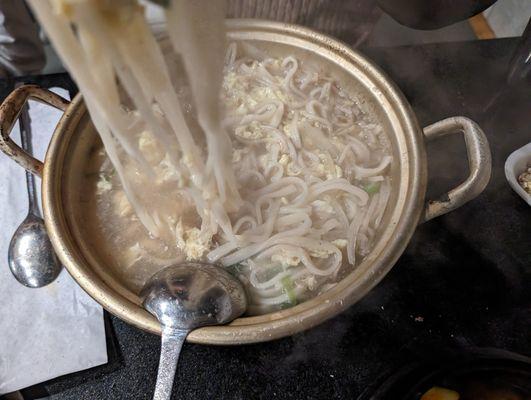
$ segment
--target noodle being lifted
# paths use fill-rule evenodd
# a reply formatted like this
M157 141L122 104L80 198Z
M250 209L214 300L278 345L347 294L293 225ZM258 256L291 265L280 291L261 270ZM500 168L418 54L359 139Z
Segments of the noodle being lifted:
M278 59L246 43L231 43L225 51L222 1L171 1L165 12L173 55L179 55L186 70L189 87L176 84L175 69L171 67L145 21L142 7L132 0L60 0L56 1L32 0L32 6L80 88L93 121L104 143L105 152L95 155L99 170L92 185L97 217L106 240L117 249L120 267L129 273L148 268L151 274L168 264L188 259L222 263L245 284L251 301L250 312L261 313L293 305L321 292L337 282L341 273L348 272L370 251L392 189L388 168L392 162L389 143L383 129L365 109L341 89L337 81L317 67L303 63L291 55Z

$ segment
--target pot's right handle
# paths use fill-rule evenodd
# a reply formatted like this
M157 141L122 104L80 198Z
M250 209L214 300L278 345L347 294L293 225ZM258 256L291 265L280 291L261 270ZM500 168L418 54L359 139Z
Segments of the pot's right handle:
M459 116L445 119L428 126L424 130L424 135L428 141L442 136L454 133L463 133L465 141L469 163L469 176L464 182L444 195L439 200L427 200L423 220L424 221L429 220L453 210L461 206L479 195L485 188L490 178L491 172L491 155L489 145L484 133L478 125L473 121L465 117Z
M40 177L42 177L43 163L27 153L13 141L10 137L11 132L25 103L30 99L38 101L55 107L63 111L68 107L69 101L54 93L48 90L35 85L25 85L17 88L8 96L0 106L0 149L7 155L28 171Z

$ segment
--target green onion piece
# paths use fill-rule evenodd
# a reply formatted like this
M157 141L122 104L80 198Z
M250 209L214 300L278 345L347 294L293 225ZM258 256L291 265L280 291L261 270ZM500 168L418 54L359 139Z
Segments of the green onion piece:
M226 267L227 271L231 274L235 276L236 276L243 272L244 267L241 263L237 263Z
M284 302L279 305L279 309L283 310L286 309L290 308L295 304L291 304L291 302L289 301L285 301L287 302Z
M297 300L296 295L294 289L294 284L292 280L289 276L286 276L281 279L281 285L282 283L284 293L288 296L289 300L290 306L296 305L297 304Z
M374 194L378 192L380 188L380 182L372 182L363 186L363 189L369 194Z

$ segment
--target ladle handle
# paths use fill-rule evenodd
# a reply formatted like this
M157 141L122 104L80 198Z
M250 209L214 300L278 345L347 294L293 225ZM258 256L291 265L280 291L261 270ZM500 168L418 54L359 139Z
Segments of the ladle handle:
M425 210L422 220L426 221L447 213L459 207L478 196L488 184L491 174L491 155L489 145L484 133L478 125L467 117L459 116L444 119L429 126L423 129L427 141L450 134L458 133L462 133L464 136L469 165L469 176L465 181L436 200L427 200Z
M18 118L24 106L29 99L35 100L47 104L64 111L70 103L69 101L54 93L48 90L35 85L26 85L16 88L4 101L0 107L0 148L3 152L28 171L40 177L42 177L43 163L26 152L11 139L10 135L14 125Z
M171 396L177 365L182 347L188 334L191 331L162 326L161 350L155 392L152 400L169 400Z

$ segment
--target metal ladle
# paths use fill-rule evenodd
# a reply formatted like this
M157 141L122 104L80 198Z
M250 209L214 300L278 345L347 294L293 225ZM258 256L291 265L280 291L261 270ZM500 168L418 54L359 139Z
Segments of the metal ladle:
M26 171L26 179L29 202L29 208L27 216L14 233L8 249L8 263L13 276L22 284L31 288L39 288L47 285L55 280L59 274L62 267L55 253L47 233L38 205L34 177L30 172ZM28 154L32 154L30 119L27 106L23 106L19 119L22 147Z
M225 324L233 320L244 313L247 306L246 295L244 289L238 280L223 269L215 265L199 263L188 263L167 267L152 276L140 293L144 308L156 317L160 323L162 331L161 350L154 400L165 400L170 399L177 365L182 346L187 336L192 330L203 326Z

